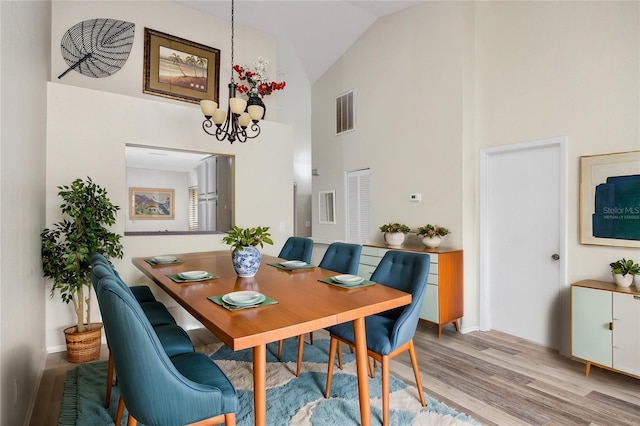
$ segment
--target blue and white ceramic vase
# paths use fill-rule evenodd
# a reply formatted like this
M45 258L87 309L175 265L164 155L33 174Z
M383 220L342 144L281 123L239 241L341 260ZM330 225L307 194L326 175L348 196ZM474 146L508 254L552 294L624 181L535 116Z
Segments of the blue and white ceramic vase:
M261 255L259 250L251 245L238 250L234 250L232 253L232 261L236 272L239 277L254 277L259 268L261 260Z

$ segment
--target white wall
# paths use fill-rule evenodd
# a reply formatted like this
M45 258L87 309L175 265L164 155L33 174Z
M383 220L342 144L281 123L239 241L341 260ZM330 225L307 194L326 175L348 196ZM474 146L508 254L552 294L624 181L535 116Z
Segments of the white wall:
M45 103L50 54L50 33L51 3L44 1L0 1L0 253L0 425L21 425L29 418L45 358L44 308L45 300L43 293L44 284L40 260L40 235L44 222L46 104Z
M286 239L293 231L293 204L288 189L293 177L292 131L290 126L263 121L261 137L245 144L220 142L202 132L200 115L190 105L176 104L120 95L49 82L46 178L46 224L59 220L59 203L56 186L69 183L78 177L90 176L94 182L106 188L113 203L125 207L128 194L125 176L125 145L129 143L220 154L235 155L235 223L239 226L270 226L275 245L265 247L263 252L276 255ZM131 257L221 249L225 251L229 247L221 243L221 235L188 235L184 236L133 236L123 238L124 258L113 263L129 285L153 284L131 265ZM64 343L62 330L74 322L72 310L57 297L46 303L46 342L49 351L60 350ZM123 235L127 212L121 208L114 231ZM174 301L161 299L171 306L176 306ZM286 226L280 231L281 222Z
M390 222L402 222L414 228L431 223L448 227L452 232L444 241L445 246L460 247L462 239L462 144L463 50L466 34L462 3L431 2L380 19L314 84L312 109L313 167L318 169L319 176L313 176L313 236L334 240L345 238L345 172L370 167L372 197L370 234L374 243L384 241L378 226ZM356 131L335 137L335 97L355 88ZM317 190L336 190L337 225L318 224ZM409 202L410 193L422 193L422 203ZM408 236L417 243L417 236Z
M371 231L377 242L383 241L377 226L395 220L415 227L428 222L447 226L454 232L445 239L446 244L465 249L465 315L461 324L468 330L478 325L479 149L483 147L567 135L569 140L568 261L568 283L588 278L610 280L608 263L622 256L640 261L637 249L579 245L579 156L640 149L640 3L636 2L427 2L377 21L313 87L313 165L321 174L313 179L313 203L318 190L337 189L338 225L317 225L316 205L313 209L314 236L337 239L344 238L343 180L345 171L370 166L372 177L372 203ZM356 89L356 131L342 136L333 135L334 97L350 89ZM406 201L410 192L422 192L423 203L414 204Z

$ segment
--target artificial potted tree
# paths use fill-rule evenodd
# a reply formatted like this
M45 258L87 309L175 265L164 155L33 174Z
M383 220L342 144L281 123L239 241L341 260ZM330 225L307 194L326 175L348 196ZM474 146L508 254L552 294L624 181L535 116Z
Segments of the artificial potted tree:
M223 237L222 241L231 246L232 254L232 260L235 270L239 277L254 277L259 268L261 259L260 251L255 247L259 245L262 248L266 244L274 244L268 231L270 227L241 228L237 226L233 226L232 230Z
M384 233L384 237L386 242L389 247L394 248L400 247L404 241L405 237L410 231L410 229L407 225L398 223L391 223L383 225L378 228Z
M67 347L67 359L71 362L83 362L98 359L100 355L102 323L91 323L91 302L90 257L92 253L97 252L108 258L122 258L123 252L120 241L121 235L111 232L108 227L114 225L119 207L111 203L105 189L96 184L89 177L85 180L76 179L70 185L58 186L58 195L64 200L60 206L63 219L41 232L41 255L44 276L52 279L51 297L58 291L63 302L72 303L77 320L77 324L64 330Z
M436 248L441 244L442 238L451 232L447 228L436 225L428 224L417 229L417 235L422 238L422 243L427 247L432 248Z
M625 287L629 287L634 280L634 276L640 274L640 266L632 260L627 260L623 258L614 262L610 263L611 270L613 277L614 281L618 286Z

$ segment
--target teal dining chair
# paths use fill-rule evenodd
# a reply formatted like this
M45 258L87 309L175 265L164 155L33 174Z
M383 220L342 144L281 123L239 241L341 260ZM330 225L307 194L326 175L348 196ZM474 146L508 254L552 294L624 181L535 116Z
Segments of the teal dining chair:
M129 412L128 425L135 425L139 422L147 426L162 426L185 425L194 423L205 424L224 423L228 425L235 425L238 401L235 389L225 374L207 355L195 351L170 357L166 353L149 321L132 294L121 286L113 276L105 276L96 283L97 298L102 315L105 332L118 374L122 403Z
M360 258L362 249L362 245L340 242L334 242L329 245L319 265L320 268L331 270L341 274L349 274L356 275L358 271ZM298 348L297 359L296 376L300 375L304 346L304 334L298 337ZM278 348L278 358L281 358L283 341L280 341ZM310 334L310 344L313 344L313 331Z
M308 264L310 263L313 249L313 240L305 237L289 237L285 243L278 256L280 258L287 260L297 260L306 262Z
M366 317L365 321L366 339L368 355L381 364L382 376L382 391L383 425L389 425L389 361L404 351L409 352L421 404L426 407L413 341L426 289L426 283L430 266L430 255L422 253L401 251L387 251L372 274L371 281L412 294L411 304ZM343 323L327 328L331 336L325 397L329 399L331 392L331 385L334 360L339 341L353 347L355 341L352 323Z
M194 351L194 347L187 333L181 327L176 324L175 320L162 303L155 300L151 292L141 291L133 293L132 289L137 288L127 286L110 264L103 256L94 254L91 258L92 264L91 278L94 288L101 278L108 277L113 277L122 288L131 293L139 304L150 322L168 356L172 356ZM114 371L114 364L110 349L109 351L106 388L105 397L105 408L110 407L111 391L113 385ZM146 301L140 302L140 300L149 300L149 293L154 301ZM137 289L146 287L140 285Z

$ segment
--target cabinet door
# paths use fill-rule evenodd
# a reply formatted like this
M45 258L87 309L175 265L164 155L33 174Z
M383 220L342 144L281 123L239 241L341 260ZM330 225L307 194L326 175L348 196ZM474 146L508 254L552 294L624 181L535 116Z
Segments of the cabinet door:
M612 292L581 287L571 286L571 306L572 352L573 356L608 367L612 367L612 332L609 327L612 320Z
M423 302L420 313L420 318L436 323L440 323L439 312L439 289L438 285L426 284L426 290Z
M206 161L203 160L198 164L197 169L197 185L198 199L202 199L206 198L207 186L207 166Z
M212 156L207 158L206 163L207 167L206 174L206 188L207 198L217 195L217 156Z
M613 295L613 319L614 323L613 338L613 368L622 371L638 376L640 376L640 296L615 292Z

